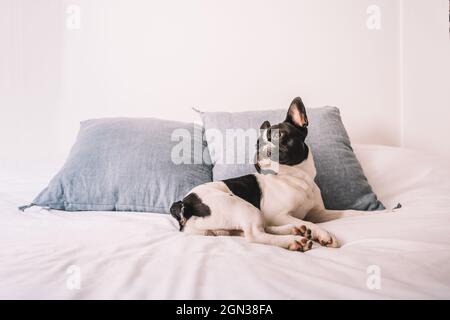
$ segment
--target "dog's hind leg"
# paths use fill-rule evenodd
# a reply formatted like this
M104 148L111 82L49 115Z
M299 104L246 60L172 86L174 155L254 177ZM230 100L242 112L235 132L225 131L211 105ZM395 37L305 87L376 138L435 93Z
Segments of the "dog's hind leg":
M266 232L275 235L293 235L297 234L294 230L296 227L293 225L284 225L280 226L266 226L265 229Z
M219 229L217 230L207 230L205 234L207 236L242 236L244 235L243 231L239 230L229 230Z
M268 233L276 235L300 235L305 237L309 239L311 239L311 230L309 229L305 226L298 227L292 224L286 224L288 225L272 226L266 226L265 229Z
M235 196L231 196L227 193L218 194L214 200L216 206L221 200L223 205L212 211L211 216L201 217L191 217L185 225L185 231L192 229L197 230L201 230L214 233L218 230L226 230L227 236L230 230L242 230L246 240L250 242L276 246L295 251L306 251L311 249L312 245L312 241L300 235L291 234L287 235L276 235L265 232L265 222L262 212L256 207L239 197Z
M330 233L319 226L309 221L305 221L294 217L288 214L282 214L273 219L272 223L278 226L282 226L288 224L293 224L299 229L306 228L312 231L311 232L312 240L319 242L321 245L336 248L340 246L335 236Z
M245 239L250 242L276 246L295 251L306 251L312 249L312 242L306 238L299 235L289 234L284 235L272 234L266 232L264 218L262 212L254 206L238 197L228 197L228 206L231 213L227 214L227 224L234 229L238 229L243 231ZM286 233L288 228L276 228L276 230L272 229L274 231Z
M245 238L251 242L272 245L280 247L294 251L299 251L304 252L310 250L312 247L312 241L304 237L296 235L291 234L287 235L277 235L266 233L262 224L254 224L243 228ZM287 228L276 228L276 232L287 232ZM275 231L272 227L270 231Z

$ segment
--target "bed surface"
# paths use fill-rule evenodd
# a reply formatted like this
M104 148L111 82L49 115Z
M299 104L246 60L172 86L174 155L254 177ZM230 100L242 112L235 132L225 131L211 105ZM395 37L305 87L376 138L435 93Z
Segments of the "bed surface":
M368 216L342 219L322 224L327 229L335 234L343 245L340 249L317 247L306 253L292 252L274 247L247 243L245 239L237 237L207 237L188 235L178 232L176 222L167 215L108 212L88 212L70 213L32 208L23 213L17 210L17 206L27 203L44 187L53 171L30 174L14 172L0 168L0 299L290 299L387 299L450 298L450 166L447 161L416 151L388 147L360 145L354 147L371 184L382 201L390 209L400 202L404 208L394 213L372 214ZM381 289L370 290L366 285L369 275L366 268L373 265L378 266L381 273ZM70 265L76 265L81 272L81 289L69 290L66 282L72 276L67 272Z

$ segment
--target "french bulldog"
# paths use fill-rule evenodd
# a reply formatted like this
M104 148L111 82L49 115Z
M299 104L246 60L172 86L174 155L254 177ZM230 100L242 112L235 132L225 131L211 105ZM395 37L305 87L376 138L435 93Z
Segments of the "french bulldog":
M272 245L295 251L305 252L311 249L314 241L326 247L339 248L339 242L335 236L316 224L342 217L359 216L368 212L351 210L335 211L325 209L320 190L315 182L316 170L312 153L305 141L308 133L308 119L302 99L298 97L293 100L288 109L284 122L272 125L267 120L262 124L256 150L255 163L257 173L215 182L205 183L194 188L180 201L174 202L170 209L171 215L178 221L180 230L187 233L213 236L226 235L244 236L250 242Z

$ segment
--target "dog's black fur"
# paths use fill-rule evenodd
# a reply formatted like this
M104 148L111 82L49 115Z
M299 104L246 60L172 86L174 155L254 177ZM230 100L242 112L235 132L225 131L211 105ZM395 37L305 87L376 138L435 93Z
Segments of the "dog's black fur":
M202 202L196 193L191 193L185 197L182 201L178 201L173 203L170 208L170 212L173 217L178 221L180 228L182 232L184 224L190 217L195 216L203 217L208 216L211 214L210 208Z
M235 195L250 203L254 206L260 209L261 195L261 189L255 175L250 174L244 176L223 180L223 181L234 195Z
M276 139L276 144L278 147L274 150L270 150L269 156L277 153L279 158L277 160L279 164L292 166L304 162L308 157L309 149L305 142L308 132L308 121L305 107L300 97L296 97L291 103L286 119L281 123L272 126L269 121L265 121L259 129L266 130L266 137L268 141L272 141ZM304 118L304 124L300 127L293 119L292 113L298 110ZM263 147L262 143L264 143L262 139L258 139L257 144L257 157L261 157L259 150ZM257 160L255 166L259 173L262 173Z

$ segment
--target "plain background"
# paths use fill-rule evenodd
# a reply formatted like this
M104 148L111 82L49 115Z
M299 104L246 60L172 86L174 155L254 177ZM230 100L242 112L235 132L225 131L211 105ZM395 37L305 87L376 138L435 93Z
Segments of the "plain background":
M0 0L0 166L26 159L30 162L64 158L73 142L81 119L121 116L166 118L190 121L195 118L191 107L212 111L238 111L287 107L293 97L302 96L308 108L334 104L340 108L347 128L354 143L367 143L409 147L450 156L450 46L448 12L448 0L377 0L164 0L155 1L133 0ZM81 10L79 30L67 28L69 5L77 5ZM380 8L380 29L373 30L367 27L368 8L374 5Z

